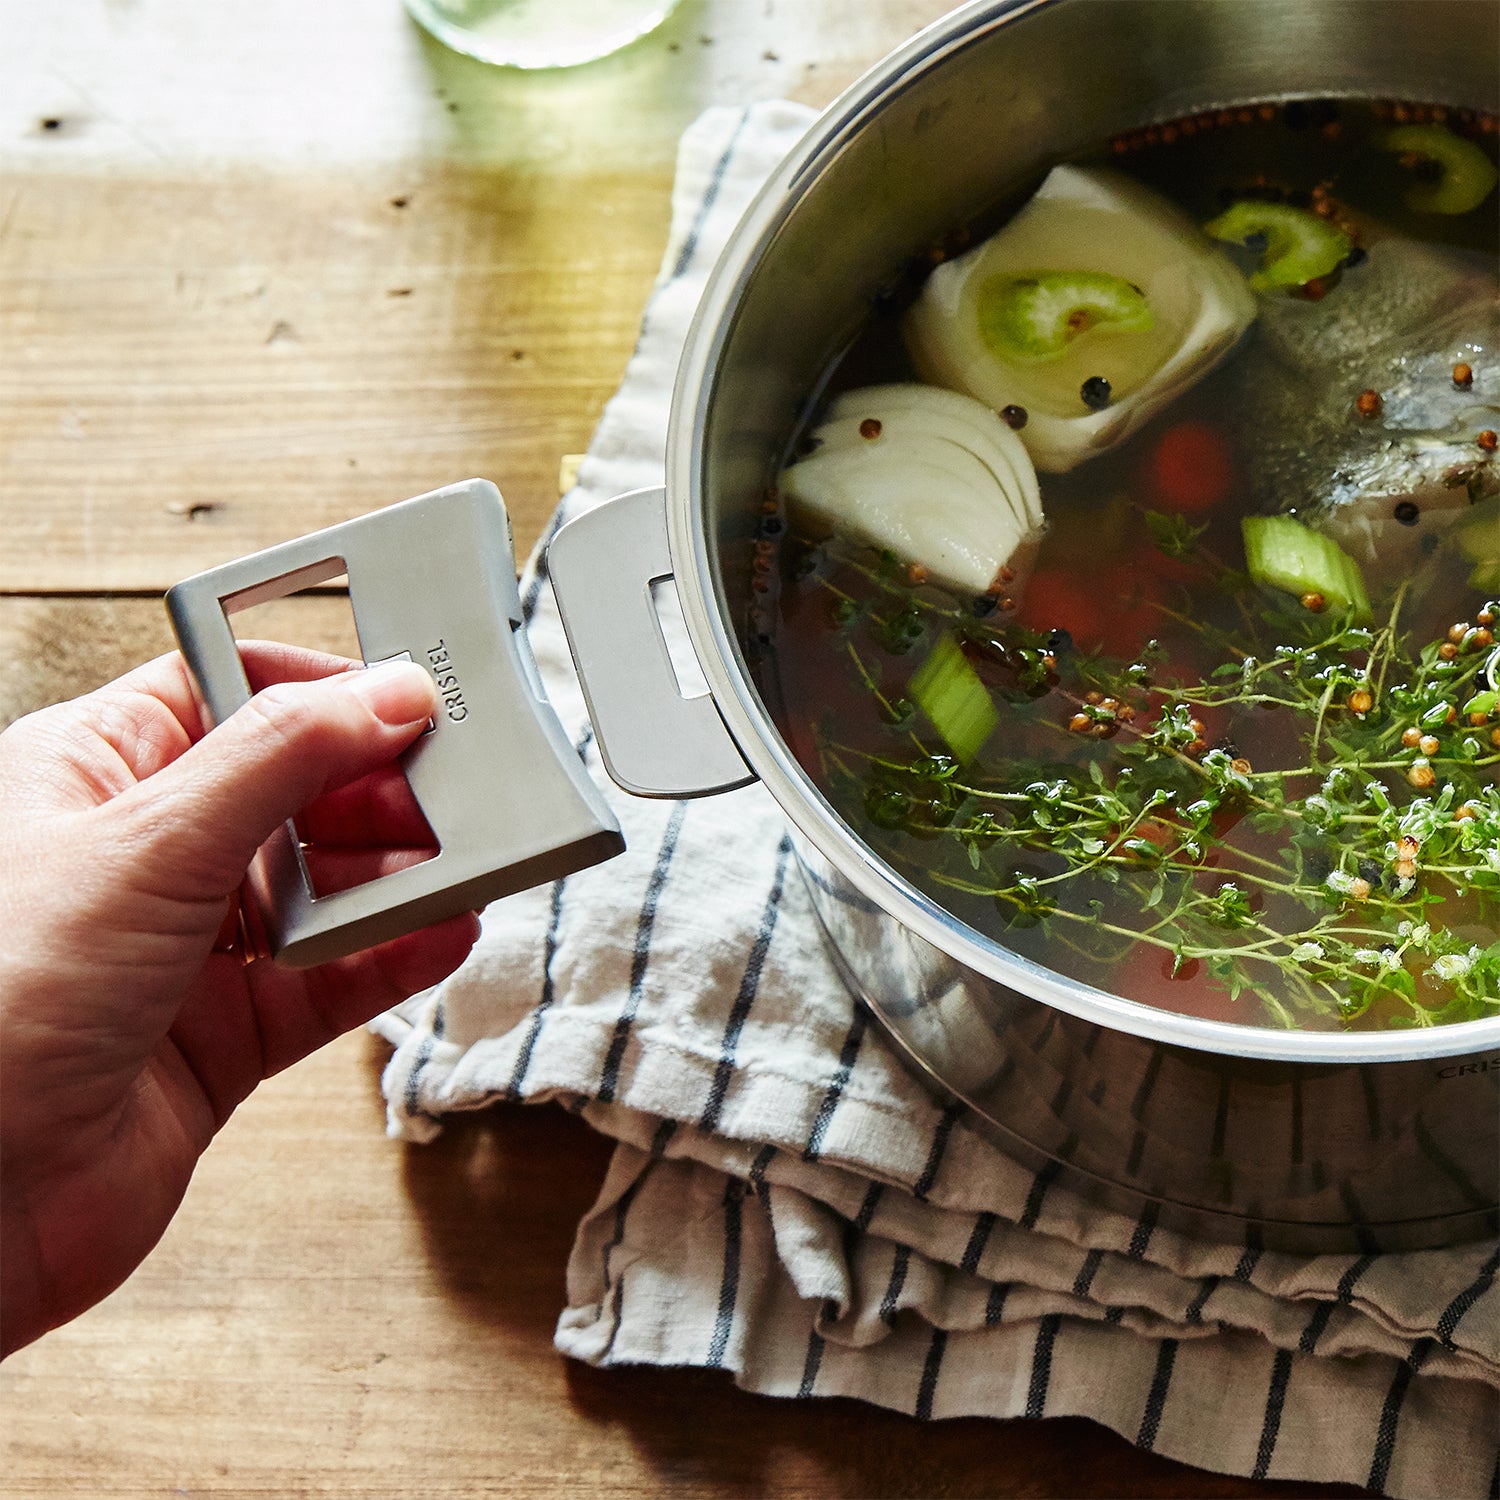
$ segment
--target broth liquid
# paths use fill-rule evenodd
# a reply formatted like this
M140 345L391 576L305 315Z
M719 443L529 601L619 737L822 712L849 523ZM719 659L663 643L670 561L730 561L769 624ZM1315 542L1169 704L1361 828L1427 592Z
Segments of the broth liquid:
M1088 875L1063 878L1070 860L1049 850L988 843L985 860L1052 893L1075 917L1037 920L973 888L995 883L961 840L944 835L939 807L927 827L880 818L878 762L945 748L921 715L894 726L882 705L899 704L949 612L986 608L923 585L869 548L799 537L797 515L774 524L776 561L760 580L761 686L793 751L846 821L889 863L966 922L1020 954L1110 992L1172 1010L1241 1023L1336 1028L1411 1024L1411 1006L1391 996L1351 1017L1333 1003L1314 1009L1287 1001L1273 966L1245 965L1257 982L1235 997L1212 965L1123 935L1152 927L1136 888ZM1095 651L1129 664L1158 642L1149 671L1154 683L1200 683L1225 662L1221 641L1244 633L1246 600L1203 555L1242 569L1241 517L1269 508L1247 478L1265 441L1244 383L1257 355L1259 320L1227 360L1122 446L1067 473L1040 475L1049 531L1012 620L1055 645L1059 671L1032 693L1020 690L1002 639L966 643L965 655L1001 705L1001 724L974 763L956 770L956 782L1014 788L1061 774L1086 791L1096 762L1110 783L1129 763L1130 728L1103 742L1066 733L1084 679L1068 669ZM1404 204L1411 177L1369 141L1403 107L1342 102L1267 105L1131 134L1084 163L1126 171L1203 223L1230 202L1261 195L1304 208L1326 197L1375 237L1408 236L1493 278L1496 256L1494 200L1465 216L1416 215ZM1311 921L1305 900L1282 891L1268 873L1287 865L1288 827L1247 807L1216 819L1197 885L1238 878L1256 923L1294 934ZM1258 770L1292 770L1305 764L1304 719L1290 708L1240 703L1196 710L1203 742ZM829 393L915 377L900 342L899 318L921 286L909 273L829 375ZM1402 601L1400 628L1423 642L1482 607L1461 554L1438 546L1421 559L1423 587ZM1498 940L1496 900L1475 894L1446 901L1440 920L1484 945ZM1164 555L1144 524L1145 510L1174 513L1202 529L1195 561ZM1334 432L1329 448L1302 455L1333 476L1346 460ZM1301 857L1304 881L1320 881L1333 867L1312 843ZM1493 119L1453 121L1494 155ZM1356 296L1361 266L1351 263L1327 296ZM1004 219L960 229L957 243L976 243ZM913 618L905 640L891 620L904 611ZM1193 796L1191 767L1183 769L1182 799ZM1306 779L1288 782L1288 796L1312 790ZM1418 1005L1426 995L1421 969L1413 973ZM1362 874L1379 886L1385 870Z

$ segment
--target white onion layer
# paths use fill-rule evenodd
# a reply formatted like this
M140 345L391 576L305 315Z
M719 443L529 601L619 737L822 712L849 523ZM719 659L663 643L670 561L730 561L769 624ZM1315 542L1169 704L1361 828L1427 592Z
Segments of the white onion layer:
M810 432L816 451L786 468L779 477L780 492L815 530L835 533L892 551L904 561L925 567L932 579L961 593L982 594L996 584L1001 568L1026 564L1044 525L1035 470L1016 434L990 409L968 397L921 385L890 385L846 392L831 404L826 420Z

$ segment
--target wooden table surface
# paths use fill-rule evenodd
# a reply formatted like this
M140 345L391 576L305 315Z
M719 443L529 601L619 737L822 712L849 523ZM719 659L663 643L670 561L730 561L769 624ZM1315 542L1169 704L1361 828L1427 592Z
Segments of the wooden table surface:
M95 685L168 644L159 592L186 573L461 477L486 474L502 485L524 549L555 502L560 457L581 450L624 367L666 235L674 141L701 107L783 94L820 106L881 54L946 9L941 0L688 0L661 31L615 58L566 73L526 76L483 68L430 43L389 0L204 5L193 0L0 0L0 702L0 720ZM384 1139L378 1079L384 1044L353 1034L264 1086L211 1147L165 1241L117 1295L0 1369L0 1493L7 1495L1272 1495L1310 1492L1184 1470L1084 1421L921 1423L846 1401L777 1402L740 1393L722 1376L683 1371L595 1370L567 1363L550 1347L571 1233L601 1180L607 1144L556 1108L500 1108L453 1125L434 1147L405 1148ZM312 645L348 643L347 608L334 596L269 607L258 629Z

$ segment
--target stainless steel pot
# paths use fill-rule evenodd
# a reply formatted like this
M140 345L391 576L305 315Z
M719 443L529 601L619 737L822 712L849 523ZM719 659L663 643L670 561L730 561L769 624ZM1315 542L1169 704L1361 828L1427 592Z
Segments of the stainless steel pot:
M1284 1032L1181 1016L1111 996L1019 956L963 924L894 872L841 820L788 750L756 686L741 642L761 500L809 397L897 267L948 230L1122 129L1272 97L1391 96L1495 110L1500 7L1477 0L982 0L916 37L832 105L745 214L705 291L680 367L669 435L666 489L623 496L563 527L549 550L549 566L602 751L615 780L640 796L695 797L761 779L794 826L806 884L841 972L915 1064L1037 1169L1039 1190L1059 1176L1120 1207L1203 1234L1294 1250L1408 1248L1451 1243L1494 1231L1500 1194L1500 1016L1440 1029L1361 1034ZM312 962L608 857L622 845L614 818L572 755L529 658L503 509L493 486L474 480L185 580L168 595L175 626L215 718L232 712L250 695L225 612L346 571L366 659L405 654L429 666L442 692L442 713L402 764L443 848L437 858L351 891L314 899L291 828L256 865L273 944L291 962ZM651 585L673 578L708 694L685 696L663 642Z
M1439 1029L1355 1035L1272 1031L1181 1016L1116 998L1027 961L961 923L885 865L836 814L786 747L755 684L741 639L760 501L807 399L897 266L952 227L1114 133L1189 113L1286 96L1393 96L1496 109L1499 9L1481 0L985 0L958 11L892 55L830 108L747 211L707 287L680 366L669 438L667 490L627 496L563 529L552 546L551 569L606 760L617 781L639 795L695 796L760 777L795 827L807 884L842 973L913 1060L943 1088L965 1099L1013 1153L1122 1207L1202 1233L1295 1250L1411 1248L1472 1239L1496 1228L1500 1017ZM673 577L710 696L687 700L678 693L641 579ZM654 684L641 684L640 660L655 659Z

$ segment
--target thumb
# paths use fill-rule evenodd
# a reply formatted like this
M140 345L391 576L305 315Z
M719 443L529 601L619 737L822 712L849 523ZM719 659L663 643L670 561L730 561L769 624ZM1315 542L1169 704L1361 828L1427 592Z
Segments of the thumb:
M238 886L255 851L280 826L324 792L359 778L395 757L423 731L434 710L437 690L429 673L412 662L393 662L311 681L276 683L262 690L177 759L115 800L116 811L139 822L152 858L153 884L191 899L224 897Z

